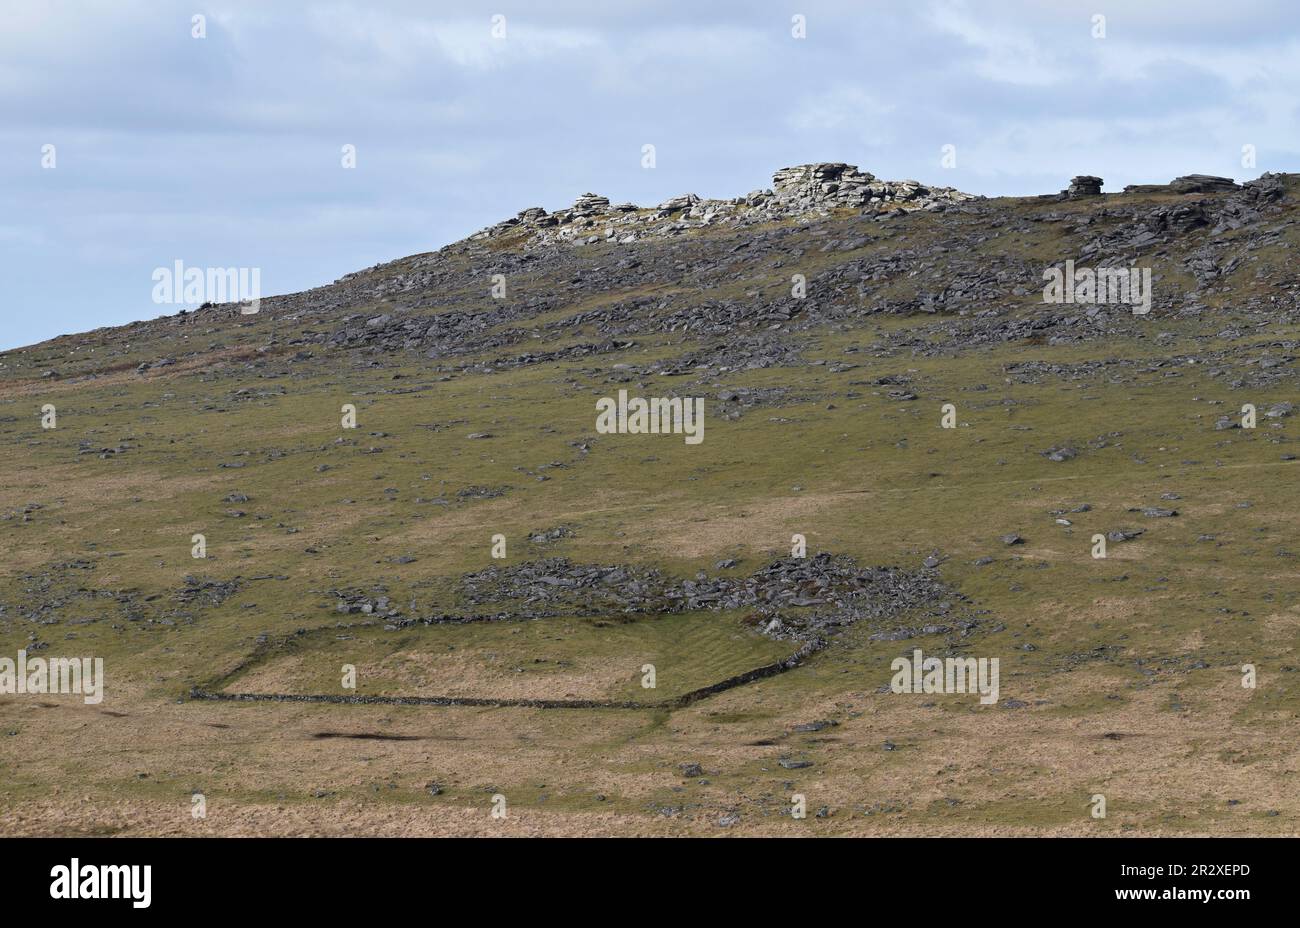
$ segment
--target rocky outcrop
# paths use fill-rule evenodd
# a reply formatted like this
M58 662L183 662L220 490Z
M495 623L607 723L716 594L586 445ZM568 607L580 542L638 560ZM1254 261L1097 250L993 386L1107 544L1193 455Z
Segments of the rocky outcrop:
M773 177L773 198L784 209L802 212L838 208L862 208L877 204L922 202L917 206L928 206L946 201L957 202L975 197L946 187L929 188L913 180L891 182L879 181L872 174L859 171L856 166L842 163L820 163L780 169Z
M1266 210L1281 201L1285 195L1285 175L1274 173L1266 173L1254 180L1248 181L1225 198L1215 217L1217 221L1213 231L1216 235L1222 232L1241 228L1264 220Z
M582 194L571 207L550 213L540 207L532 207L475 235L474 240L516 236L525 248L558 244L593 244L604 240L627 245L643 239L670 237L693 229L717 225L740 226L786 219L825 216L836 210L851 209L874 213L900 210L935 209L977 198L949 187L928 187L914 180L882 181L852 165L841 163L817 163L784 168L774 173L772 189L761 189L733 199L706 199L692 193L676 196L650 209L628 203L611 205L608 198L592 193Z
M1214 193L1234 191L1239 187L1231 178L1199 174L1176 177L1169 185L1172 192L1183 194L1188 193Z
M1180 194L1203 193L1212 194L1235 191L1241 189L1231 178L1200 174L1179 176L1167 184L1153 184L1129 185L1124 188L1124 193L1151 194L1167 193Z
M691 192L671 198L654 207L640 207L630 203L612 205L607 197L584 192L571 207L551 213L540 207L532 207L471 237L475 240L512 236L523 249L559 244L632 243L651 238L661 239L709 226L739 227L790 219L816 219L844 210L856 210L868 216L920 210L936 210L982 198L948 187L928 186L914 180L884 181L845 162L822 162L782 168L774 173L772 188L755 190L733 199L705 199ZM1238 204L1243 213L1276 196L1274 184L1264 183L1268 175L1240 187L1230 178L1195 173L1176 178L1167 184L1125 186L1125 194L1206 194L1245 193L1250 204ZM1078 174L1061 193L1043 195L1044 200L1067 200L1102 196L1102 177ZM1172 222L1175 228L1191 228L1205 223L1191 213Z
M1069 186L1063 193L1070 198L1089 196L1100 196L1103 179L1099 177L1088 175L1080 175L1072 178Z

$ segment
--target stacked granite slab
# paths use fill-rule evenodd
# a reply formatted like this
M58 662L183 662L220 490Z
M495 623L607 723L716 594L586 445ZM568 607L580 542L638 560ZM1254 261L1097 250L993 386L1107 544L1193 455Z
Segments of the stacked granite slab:
M1143 194L1164 193L1186 194L1195 193L1214 193L1229 192L1241 189L1231 178L1200 174L1179 176L1167 184L1128 185L1124 189L1124 193L1139 193Z
M1103 179L1099 177L1088 175L1072 177L1070 184L1064 192L1065 196L1072 198L1091 196L1100 196Z

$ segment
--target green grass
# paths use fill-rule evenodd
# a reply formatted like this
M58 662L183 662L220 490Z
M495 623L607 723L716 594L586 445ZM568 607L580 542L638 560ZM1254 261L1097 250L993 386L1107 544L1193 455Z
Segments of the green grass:
M651 703L664 701L788 656L796 646L765 638L741 623L737 612L694 612L630 619L616 614L605 618L557 618L533 621L416 626L398 631L378 629L330 630L307 637L297 637L266 651L235 674L217 682L228 691L261 691L246 680L265 668L277 670L278 693L374 696L464 696L487 699L518 694L535 699L589 699ZM341 688L343 665L357 667L357 685L354 691ZM655 667L655 687L642 686L647 663Z
M656 664L661 700L789 654L791 646L754 635L734 613L701 612L624 621L586 618L405 629L340 629L334 590L378 591L415 614L452 609L462 573L552 555L583 563L648 565L684 577L734 556L741 576L788 552L791 533L866 564L914 566L937 550L944 579L1005 630L981 635L970 646L1003 661L1002 695L1036 703L1021 713L1097 725L1157 691L1162 716L1198 718L1229 698L1231 723L1249 734L1283 738L1298 714L1295 460L1297 419L1261 420L1257 430L1215 431L1217 417L1294 399L1294 377L1253 389L1250 360L1300 338L1297 326L1280 322L1259 330L1239 306L1268 292L1244 261L1214 318L1152 318L1138 337L1052 346L1020 341L923 356L869 346L952 318L871 317L790 337L817 366L611 381L609 365L675 357L694 342L661 332L616 355L456 376L415 355L385 356L382 367L316 346L311 360L289 364L292 338L323 323L259 317L155 342L123 330L87 339L60 382L18 387L69 353L69 339L6 355L0 417L0 547L0 654L44 640L51 652L103 655L114 686L161 705L247 664L228 685L284 659L288 692L338 693L341 664L364 666L358 694L438 695L452 655L476 673L460 696L520 691L564 699L585 672L582 696L643 701L640 665ZM806 666L698 708L697 718L749 740L799 707L854 703L889 680L888 661L913 646L940 649L941 638L878 643L856 628ZM596 435L594 401L623 387L647 397L672 391L707 397L705 442ZM1055 826L1079 816L1080 797L1070 793L910 805L906 820ZM1033 234L1004 231L984 244L987 254L1051 263L1070 241L1060 224L1038 223ZM586 750L676 756L677 716L668 714ZM791 266L754 268L732 292L786 286L794 264L811 279L847 256L813 249ZM131 372L138 361L210 351L219 344L245 355L188 372L140 377ZM723 421L716 393L741 387L787 389L788 400ZM186 575L243 584L219 607L178 603ZM870 243L847 258L898 247L896 230L843 218L835 228L869 235ZM775 776L759 759L717 775L719 787L743 790ZM916 740L933 718L961 723L972 707L946 696L913 720ZM1124 527L1147 530L1100 561L1090 556L1092 534ZM538 327L639 291L590 297L519 324ZM1285 267L1299 242L1290 228L1282 242L1253 252L1266 267ZM917 401L893 402L875 378L906 373ZM1258 763L1258 753L1206 745L1200 754L1224 764ZM1171 798L1166 806L1125 809L1125 820L1151 824L1182 807ZM927 286L903 274L880 287L880 294L903 299ZM880 758L836 761L838 773L868 779ZM927 216L912 234L917 244L943 236L943 216ZM527 534L564 524L574 535L549 545L530 544ZM1210 364L1152 367L1181 353L1222 354ZM573 782L546 801L586 803L590 789ZM1176 262L1157 259L1171 288L1191 288ZM1015 375L1026 361L1065 366L1067 374ZM16 778L0 796L29 797L41 779ZM1053 464L1041 452L1067 443L1080 451L1075 460ZM129 449L108 459L77 453L80 443ZM467 487L508 488L497 499L458 499ZM563 343L529 339L480 360ZM1259 665L1260 687L1241 691L1241 664ZM40 429L42 403L58 405L59 429ZM959 428L939 429L940 405L955 403ZM1150 519L1130 507L1176 507L1178 518ZM1083 210L1079 204L1008 205L1009 210ZM359 428L340 428L342 404L357 405ZM491 536L507 535L508 559L491 560ZM193 533L207 536L208 559L189 556ZM625 770L659 770L658 762L628 755ZM1049 512L1091 505L1062 527ZM1194 803L1200 824L1230 813ZM1036 312L1033 290L1015 303L1015 314ZM278 344L262 356L251 349L274 330ZM5 719L4 725L30 733L38 721ZM1027 543L1006 548L998 537L1018 531ZM469 283L462 298L489 304ZM579 716L549 724L582 728ZM1218 336L1242 320L1240 337ZM68 381L98 368L101 379ZM68 769L71 783L94 778Z

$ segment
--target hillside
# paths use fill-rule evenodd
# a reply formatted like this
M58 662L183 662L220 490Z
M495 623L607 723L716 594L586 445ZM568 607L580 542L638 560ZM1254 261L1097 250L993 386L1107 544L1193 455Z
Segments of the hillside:
M771 187L731 201L685 195L648 208L587 194L562 211L532 207L463 241L357 272L312 291L197 309L0 353L0 656L102 656L107 680L100 704L72 695L0 696L0 825L7 834L699 834L1294 834L1298 631L1295 353L1300 345L1300 175L1269 174L1243 184L1198 175L1106 194L1088 176L1042 198L987 198L829 163L781 169ZM891 692L891 661L923 655L1000 659L998 695ZM703 401L702 439L598 428L598 400L631 397ZM1149 313L1122 302L1044 302L1045 271L1076 268L1149 270ZM205 796L206 819L191 816L193 794Z

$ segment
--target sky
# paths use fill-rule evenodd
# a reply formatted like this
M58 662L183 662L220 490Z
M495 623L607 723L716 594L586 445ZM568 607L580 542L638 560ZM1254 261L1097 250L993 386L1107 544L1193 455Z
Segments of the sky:
M184 304L158 301L156 270L176 267L258 269L262 296L307 289L376 263L438 248L529 207L562 208L586 191L647 205L684 193L726 198L769 186L773 170L810 161L844 161L889 181L908 178L991 196L1058 192L1077 173L1102 176L1107 191L1199 172L1248 179L1267 171L1300 171L1300 5L1293 0L969 0L686 0L554 2L204 0L0 0L0 349L178 311Z

